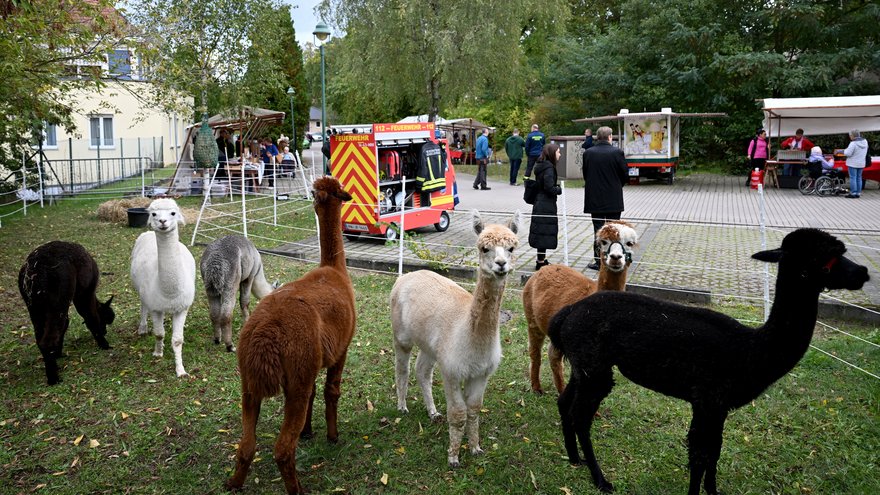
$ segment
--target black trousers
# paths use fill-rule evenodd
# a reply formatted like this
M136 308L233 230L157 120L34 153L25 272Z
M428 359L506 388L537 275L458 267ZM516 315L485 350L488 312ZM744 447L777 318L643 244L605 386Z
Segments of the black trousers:
M594 230L594 244L593 248L594 256L594 260L597 264L599 261L599 247L597 243L595 243L595 238L598 231L603 227L607 220L619 220L621 216L621 212L591 212L592 222Z
M473 185L474 189L479 187L485 189L487 186L487 169L488 159L483 158L481 159L477 159L478 171Z
M531 156L531 155L527 157L527 164L525 172L525 176L527 177L531 177L531 173L539 157L540 156Z

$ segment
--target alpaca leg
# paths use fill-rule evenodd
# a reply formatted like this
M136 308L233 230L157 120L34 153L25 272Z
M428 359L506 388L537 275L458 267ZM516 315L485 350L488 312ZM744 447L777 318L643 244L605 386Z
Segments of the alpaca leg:
M557 391L561 394L565 387L563 363L563 355L551 342L548 347L548 354L553 381Z
M221 336L224 315L223 310L222 297L208 293L209 314L214 331L214 344L219 344Z
M605 372L597 372L593 378L579 377L573 373L572 377L558 401L566 449L571 463L580 465L576 439L580 441L584 456L583 462L589 468L594 483L599 490L606 493L613 491L613 485L605 478L596 458L591 441L591 429L594 416L601 402L608 394L613 386L613 376L610 368Z
M405 348L395 341L394 347L395 357L395 378L397 394L397 410L403 413L407 413L408 409L406 403L406 397L408 389L409 373L409 365L412 348Z
M236 350L232 340L232 323L235 299L235 294L233 289L222 295L221 302L219 326L218 324L215 330L215 343L220 343L221 339L225 345L228 352L233 352Z
M141 305L140 319L138 328L137 333L139 335L146 335L148 332L148 328L147 321L149 313L150 313L147 307L142 302Z
M311 439L314 435L312 425L313 406L316 393L316 387L313 386L311 394L309 398L307 411L305 423L299 436L300 439Z
M175 361L175 368L177 377L187 376L187 374L184 368L182 357L182 348L184 341L184 327L187 314L187 309L172 315L172 345Z
M528 336L529 340L528 347L530 359L530 378L532 391L537 394L544 394L543 390L541 386L540 377L541 357L543 344L545 337L536 326L529 324L528 331Z
M165 333L164 326L164 313L159 311L151 311L150 314L153 321L153 331L155 338L155 343L153 356L158 357L162 357L164 353L164 337Z
M242 401L242 436L236 456L236 465L233 476L225 482L228 489L240 489L244 482L251 464L254 458L256 442L255 431L260 412L261 404L261 400L255 398L249 394L243 392Z
M243 317L243 322L246 322L249 317L249 305L254 281L252 277L240 285L239 296L239 302L241 310Z
M421 389L428 414L432 421L436 422L442 420L442 415L438 413L435 404L432 391L433 371L435 360L426 352L420 349L415 365L417 381Z
M335 365L328 368L324 391L325 409L325 416L327 427L327 438L329 442L336 443L338 438L337 419L338 421L338 403L341 392L340 384L347 355L347 350L340 358L339 362Z
M288 385L285 389L284 419L281 428L281 432L275 444L274 457L282 476L288 494L297 494L302 493L302 488L298 480L296 469L296 450L300 433L305 422L306 413L302 398L308 395L314 395L314 379L305 385L297 384Z
M447 404L447 418L449 433L448 462L449 466L453 468L459 467L459 452L461 445L467 418L467 407L462 394L461 388L461 384L457 381L444 376L444 387Z
M722 441L723 426L726 419L726 413L720 411L713 408L709 409L694 407L692 420L688 435L688 443L690 474L689 495L699 495L701 482L705 473L705 489L709 495L717 494L716 478L717 462L720 452Z
M479 434L479 417L482 406L483 398L489 376L480 376L467 381L464 386L464 392L467 410L467 428L468 444L472 455L479 455L484 453L481 448Z
M45 370L48 385L54 385L61 381L58 371L57 358L60 357L59 334L64 327L64 321L45 315L40 315L35 318L32 316L35 328L40 330L35 332L37 340L38 347L44 360Z

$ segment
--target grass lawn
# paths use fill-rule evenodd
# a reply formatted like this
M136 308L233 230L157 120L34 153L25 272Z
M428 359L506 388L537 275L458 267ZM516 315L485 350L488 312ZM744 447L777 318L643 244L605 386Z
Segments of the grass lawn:
M73 200L4 219L0 241L0 493L202 494L223 492L222 483L229 476L240 433L240 389L235 356L214 343L200 276L196 298L187 320L183 356L190 378L176 379L169 342L163 359L152 357L153 338L136 336L140 304L128 278L130 250L141 230L99 222L94 214L100 200ZM321 392L315 402L315 438L301 443L297 455L302 484L313 493L391 494L594 493L587 469L568 466L563 448L554 392L539 397L529 392L526 326L517 287L509 287L502 308L513 316L500 327L504 357L486 392L480 430L486 455L476 458L463 451L461 469L451 470L446 465L447 424L429 422L417 386L410 387L409 415L398 414L396 406L388 297L394 277L352 272L358 303L358 329L349 351L340 400L340 440L335 446L326 443ZM799 365L755 401L730 415L719 465L719 489L735 494L880 494L880 382L811 350ZM618 385L602 406L593 433L598 457L618 493L663 494L686 492L688 480L685 436L690 418L689 405L645 390L618 376ZM17 290L17 273L28 252L54 238L82 243L95 257L102 272L99 299L113 295L117 317L106 336L114 349L99 350L78 315L72 313L61 366L62 383L49 388L31 326ZM245 493L283 493L283 485L271 454L282 416L281 399L264 401L258 432L258 457L245 484ZM816 333L822 347L876 373L880 351L840 334ZM265 255L267 278L290 282L313 266ZM267 237L308 235L300 231L260 224L248 230ZM739 318L759 319L756 308L723 304L719 309ZM845 330L877 343L880 330L841 323ZM313 214L282 215L282 223L309 227ZM438 409L446 411L441 384L433 386ZM191 218L180 237L188 243L195 221ZM552 388L546 361L542 371L545 388ZM196 208L198 198L186 198L180 204ZM204 247L192 247L197 262ZM235 339L241 322L236 310Z

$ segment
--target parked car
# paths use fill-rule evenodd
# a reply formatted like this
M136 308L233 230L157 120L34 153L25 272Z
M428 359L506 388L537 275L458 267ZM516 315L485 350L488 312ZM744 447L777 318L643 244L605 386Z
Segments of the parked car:
M323 139L321 133L312 133L308 132L310 133L306 133L306 139L308 139L310 143L315 141L319 142L323 141Z

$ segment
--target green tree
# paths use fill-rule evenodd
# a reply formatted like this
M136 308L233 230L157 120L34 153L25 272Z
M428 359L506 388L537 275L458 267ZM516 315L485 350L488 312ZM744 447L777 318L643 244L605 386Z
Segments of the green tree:
M61 4L39 0L2 1L0 12L0 78L3 82L3 89L0 94L0 168L15 170L20 168L22 154L33 154L30 148L46 123L57 124L72 132L75 128L72 118L76 103L74 99L77 92L89 88L101 88L104 84L104 74L95 68L106 62L106 54L125 40L128 26L109 0L66 0Z
M376 111L393 113L399 110L416 113L427 113L432 121L444 108L452 106L465 97L480 100L521 92L530 80L531 73L524 60L524 46L534 43L542 50L545 45L537 40L548 40L556 27L567 19L567 1L553 0L537 5L521 0L502 2L492 0L456 1L374 0L324 1L320 6L321 13L345 34L344 40L337 40L333 55L333 81L328 83L335 95L344 95L345 106L352 104L368 105Z
M246 74L248 70L262 73L261 86L288 87L281 71L274 70L273 61L264 50L274 45L268 41L277 36L277 3L273 0L136 0L131 17L140 30L142 41L142 56L149 68L149 77L158 89L151 97L156 105L168 110L182 111L180 94L197 96L202 111L217 111L233 109L247 104L252 93L246 85ZM222 108L208 108L208 93L213 88L222 88L213 100Z

